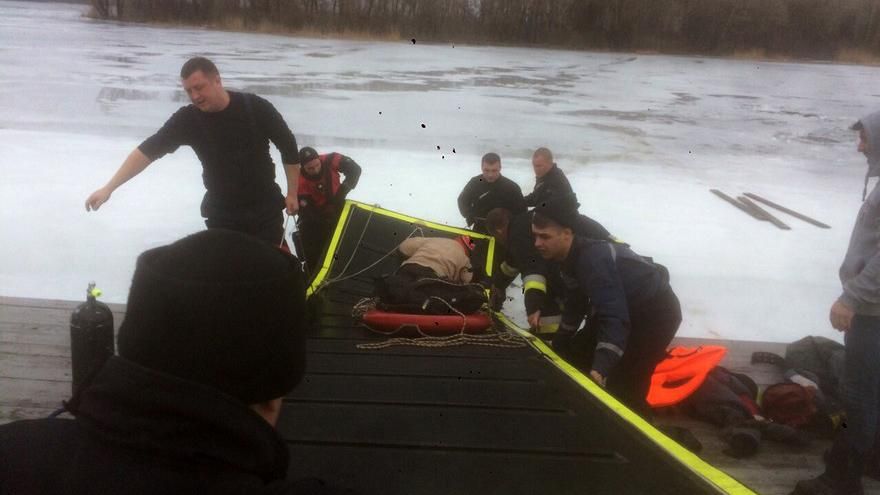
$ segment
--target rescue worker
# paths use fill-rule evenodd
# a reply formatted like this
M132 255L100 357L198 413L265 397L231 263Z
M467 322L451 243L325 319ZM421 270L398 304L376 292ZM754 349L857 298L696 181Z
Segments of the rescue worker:
M681 322L680 304L669 284L669 275L666 268L633 252L626 244L586 238L575 234L576 211L561 203L547 202L545 206L537 208L531 220L536 249L544 259L558 263L565 288L564 308L559 329L553 339L553 348L573 365L585 371L597 383L634 411L646 417L651 415L646 399L654 369L662 359ZM584 317L588 317L587 326L581 328Z
M474 249L474 244L467 235L453 239L436 237L414 237L404 240L397 249L405 259L397 273L408 273L417 278L429 277L440 278L455 283L471 283L473 276L470 255Z
M553 155L551 151L545 147L541 147L534 152L532 160L536 181L533 191L524 198L527 206L532 207L538 206L543 202L552 197L559 195L573 194L572 188L566 176L553 160Z
M299 153L299 160L302 167L302 171L298 186L299 211L297 248L306 263L307 268L314 274L315 268L320 266L320 257L332 235L339 215L348 193L355 188L361 174L361 167L351 158L339 153L332 153L319 155L313 147L303 147ZM344 175L344 181L340 181L340 174Z
M481 162L481 174L470 179L458 197L458 205L461 215L465 218L467 226L473 230L482 233L487 233L485 226L485 216L491 210L497 208L504 208L515 214L527 211L521 188L514 182L501 174L501 160L498 154L489 152L483 156Z
M547 337L557 330L560 322L560 311L559 300L563 295L564 291L561 279L548 261L542 258L535 248L534 241L531 230L531 211L513 215L507 210L499 208L491 211L487 216L487 228L500 247L497 258L501 260L500 265L493 275L491 295L494 309L500 310L505 298L506 289L519 274L523 283L524 303L530 329L536 334ZM613 240L613 236L598 222L586 216L575 213L575 229L578 235L593 239ZM578 204L573 194L557 199L565 202L576 212Z
M295 137L279 113L271 103L257 95L225 90L217 66L204 57L195 57L184 63L180 73L182 85L192 103L176 111L161 128L132 151L107 184L92 193L85 202L86 209L96 211L109 200L115 190L147 168L153 162L184 145L191 146L202 164L205 192L200 209L207 227L241 231L276 245L283 239L283 209L293 216L298 208L296 193L300 170ZM280 151L286 175L287 197L283 196L275 180L275 167L269 151L270 140Z

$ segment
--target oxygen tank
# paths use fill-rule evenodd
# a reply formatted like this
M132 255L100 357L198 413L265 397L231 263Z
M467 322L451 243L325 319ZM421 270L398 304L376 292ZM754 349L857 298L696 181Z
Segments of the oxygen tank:
M92 372L100 368L115 351L114 340L114 326L112 312L106 304L98 302L96 298L101 295L101 291L95 287L95 283L90 281L87 291L87 300L76 308L71 316L70 324L71 346L72 376L72 390L74 395L84 383Z

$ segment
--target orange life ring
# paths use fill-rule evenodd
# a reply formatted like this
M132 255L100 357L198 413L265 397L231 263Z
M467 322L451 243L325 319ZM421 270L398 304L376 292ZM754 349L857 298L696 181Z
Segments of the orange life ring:
M372 309L363 314L362 321L368 327L378 332L398 336L416 336L420 335L437 336L453 335L458 333L473 334L483 333L493 324L491 319L486 313L476 313L463 316L455 315L434 315L395 313Z

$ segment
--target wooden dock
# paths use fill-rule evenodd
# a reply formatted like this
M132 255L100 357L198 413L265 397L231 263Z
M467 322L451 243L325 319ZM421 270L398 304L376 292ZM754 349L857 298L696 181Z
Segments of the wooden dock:
M0 297L0 424L16 420L45 417L60 406L61 401L69 397L71 377L69 335L69 317L78 302ZM703 445L701 457L764 495L789 494L797 480L819 474L822 469L821 454L830 442L820 439L814 440L809 448L799 451L787 446L764 441L757 455L747 459L734 459L721 453L726 446L713 426L683 417L660 417L659 424L675 424L689 428ZM677 341L684 345L709 343L728 346L728 354L722 364L732 370L748 374L762 387L782 380L780 372L769 365L752 365L748 362L753 351L767 351L784 354L783 344L734 341L713 341L681 338ZM124 316L124 305L110 304L117 329ZM880 483L865 478L866 492L880 495Z

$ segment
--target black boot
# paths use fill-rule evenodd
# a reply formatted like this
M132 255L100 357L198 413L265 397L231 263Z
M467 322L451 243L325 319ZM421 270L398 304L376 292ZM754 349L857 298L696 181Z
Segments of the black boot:
M863 495L863 488L861 482L861 477L864 466L864 455L849 448L842 434L838 434L835 439L830 450L825 457L826 463L825 473L813 479L799 481L791 495Z

